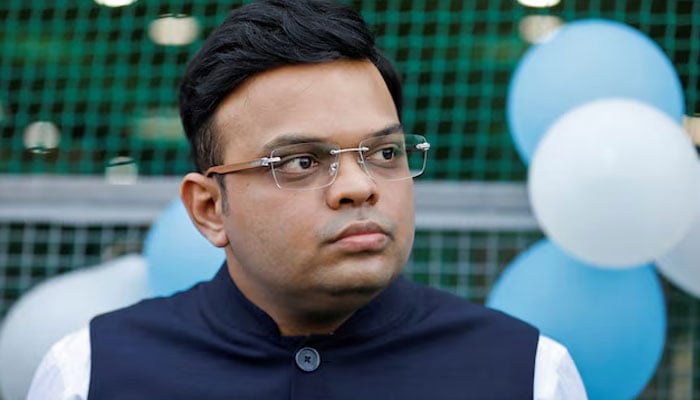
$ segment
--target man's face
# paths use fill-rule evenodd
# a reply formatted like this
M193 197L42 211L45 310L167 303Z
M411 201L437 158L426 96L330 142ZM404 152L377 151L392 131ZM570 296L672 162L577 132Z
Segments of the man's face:
M284 190L277 187L269 168L261 168L225 175L226 207L223 218L229 244L226 250L230 273L245 295L264 309L282 307L293 313L322 314L345 308L353 309L367 302L389 284L401 271L409 256L414 234L414 201L412 180L392 181L375 181L366 174L358 162L358 152L345 152L340 154L340 165L335 183L327 187L313 190ZM242 162L269 155L269 149L291 140L332 142L343 148L356 148L360 140L400 123L391 96L379 72L370 62L352 61L336 61L330 63L283 67L254 76L225 99L215 114L214 125L224 148L224 164Z

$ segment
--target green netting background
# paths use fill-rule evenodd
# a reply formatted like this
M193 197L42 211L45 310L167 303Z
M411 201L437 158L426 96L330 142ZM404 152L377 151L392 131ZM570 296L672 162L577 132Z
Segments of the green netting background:
M203 39L237 1L191 0L141 0L125 7L109 8L90 0L1 0L0 11L0 174L103 174L116 165L130 164L141 175L180 175L191 168L176 109L176 88L186 63ZM378 42L402 72L405 85L405 124L407 131L425 134L434 146L426 179L523 182L527 171L517 155L507 129L505 109L507 86L514 67L529 45L519 34L520 22L528 15L554 15L566 21L595 17L625 22L650 36L673 61L685 91L687 115L700 114L700 0L566 1L547 10L523 7L512 0L406 0L356 1L352 1L378 33ZM140 250L148 226L0 222L0 318L21 294L40 280L69 270L91 266L118 255ZM408 274L416 279L482 302L500 271L519 253L542 236L540 232L498 231L460 232L419 231ZM648 399L700 399L700 307L697 301L664 281L669 311L667 344L660 367L641 398ZM154 21L164 16L194 16L200 28L194 42L182 45L158 45L151 39ZM25 133L30 125L39 121L50 122L59 129L56 144L45 138L34 143Z
M176 89L186 61L235 1L141 0L127 7L108 8L87 0L29 2L21 0L4 0L0 5L0 173L39 173L101 174L121 156L134 161L141 175L182 174L190 169L186 146L177 121ZM424 1L354 1L377 32L380 45L396 63L405 81L405 124L409 131L426 134L435 145L428 179L524 180L525 168L515 153L506 125L505 97L511 72L528 45L519 35L519 23L526 15L547 13L561 17L565 21L594 17L618 20L634 26L654 39L674 62L685 90L688 114L700 112L698 81L700 73L700 2L690 0L588 1L564 1L552 9L539 10L520 6L514 0ZM196 17L200 27L198 38L189 45L158 45L150 38L151 22L164 15ZM26 149L24 130L35 121L51 121L60 131L58 148L46 152Z

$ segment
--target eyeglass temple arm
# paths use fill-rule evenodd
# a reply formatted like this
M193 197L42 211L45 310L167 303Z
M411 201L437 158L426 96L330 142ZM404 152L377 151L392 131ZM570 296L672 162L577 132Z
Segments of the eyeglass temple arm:
M205 173L206 176L209 177L213 174L226 174L243 170L251 169L259 167L263 167L268 166L272 163L281 161L281 157L262 157L262 158L250 161L238 163L210 167Z

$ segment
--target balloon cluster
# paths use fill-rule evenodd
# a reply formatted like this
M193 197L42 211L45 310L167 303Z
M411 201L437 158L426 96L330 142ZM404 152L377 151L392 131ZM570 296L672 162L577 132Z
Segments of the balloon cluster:
M85 327L93 316L130 305L148 296L149 291L146 279L147 266L143 257L137 254L128 254L98 265L80 269L59 275L43 281L22 295L10 308L0 327L0 398L7 400L16 400L25 399L33 376L43 357L53 344L64 336Z
M94 316L132 304L147 297L158 295L168 295L188 288L198 282L210 279L221 266L225 258L224 252L210 244L193 226L181 201L176 199L168 204L154 222L146 237L143 254L131 254L94 266L74 271L46 280L27 292L11 307L0 328L0 397L8 400L25 399L35 371L44 355L54 343L64 336L85 326Z
M518 257L499 278L486 303L537 325L543 333L565 343L577 364L591 399L633 398L641 392L651 377L663 353L666 323L664 298L656 270L695 295L700 295L700 196L700 165L694 146L680 124L684 114L684 100L680 82L671 62L656 44L640 32L622 23L595 19L567 23L546 41L530 48L516 68L509 89L507 105L509 127L521 158L529 165L528 190L533 212L547 238Z

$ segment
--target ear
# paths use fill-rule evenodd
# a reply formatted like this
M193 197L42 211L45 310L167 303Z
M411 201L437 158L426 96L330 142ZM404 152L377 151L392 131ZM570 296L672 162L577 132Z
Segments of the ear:
M197 173L188 173L183 179L180 190L180 196L192 222L202 235L206 237L212 244L218 247L225 247L228 243L228 239L224 228L222 208L223 197L218 184L215 179L208 178L201 174Z

